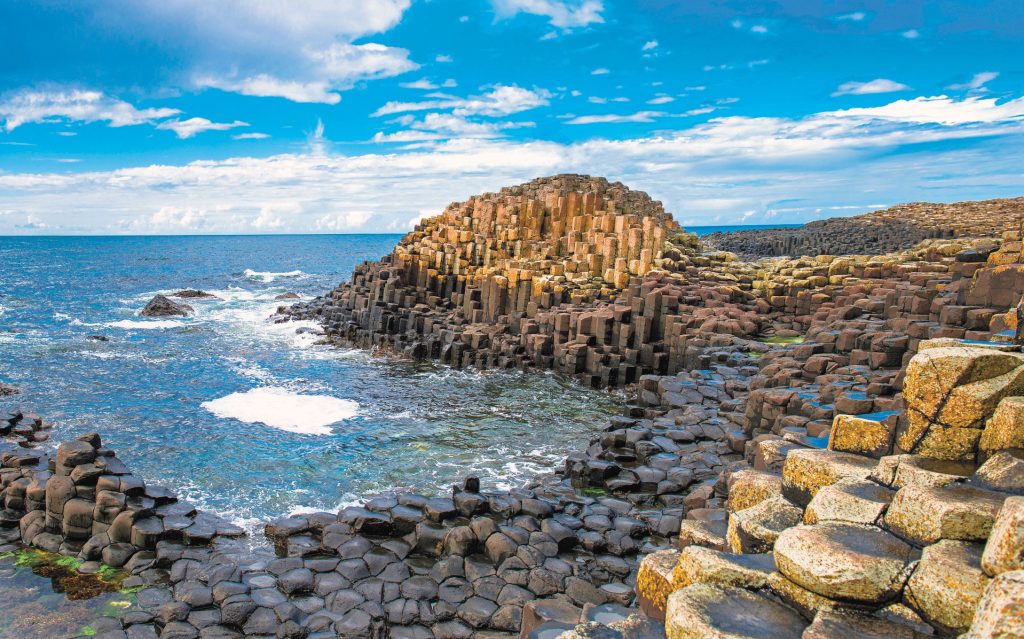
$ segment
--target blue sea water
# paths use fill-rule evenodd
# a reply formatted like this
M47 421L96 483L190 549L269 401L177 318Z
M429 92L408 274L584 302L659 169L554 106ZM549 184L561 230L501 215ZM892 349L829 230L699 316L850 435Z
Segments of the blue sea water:
M60 441L94 430L145 480L168 486L195 503L255 529L259 521L307 509L333 509L359 497L395 489L439 491L468 474L480 475L488 488L517 483L560 462L567 450L586 445L590 433L621 407L620 395L592 390L556 376L500 372L455 371L434 365L374 358L364 352L317 345L314 335L296 332L306 324L271 324L265 320L282 303L274 297L290 291L309 299L348 279L355 264L387 254L400 237L396 235L338 235L334 236L96 237L0 238L0 379L20 387L23 394L5 399L0 408L16 405L35 410L55 425L51 440ZM186 300L197 311L191 317L148 319L137 314L154 294L200 288L218 296L212 300Z

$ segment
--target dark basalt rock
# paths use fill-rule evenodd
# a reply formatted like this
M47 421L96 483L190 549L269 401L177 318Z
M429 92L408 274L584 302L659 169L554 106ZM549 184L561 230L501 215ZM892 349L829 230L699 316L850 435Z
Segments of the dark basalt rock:
M201 290L193 289L184 289L172 294L173 297L184 298L216 298L216 296L210 293Z
M191 306L173 301L164 295L158 294L148 303L142 311L141 315L147 317L186 316L195 311Z

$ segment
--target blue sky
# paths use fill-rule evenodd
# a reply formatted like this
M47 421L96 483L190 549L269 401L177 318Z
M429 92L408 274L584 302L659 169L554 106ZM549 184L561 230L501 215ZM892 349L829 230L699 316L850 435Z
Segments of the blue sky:
M563 171L599 174L653 194L685 225L790 223L861 212L908 200L944 201L1024 195L1024 4L1017 0L982 2L709 2L656 0L313 0L300 4L251 0L85 0L75 3L27 0L0 4L0 234L397 232L469 195Z

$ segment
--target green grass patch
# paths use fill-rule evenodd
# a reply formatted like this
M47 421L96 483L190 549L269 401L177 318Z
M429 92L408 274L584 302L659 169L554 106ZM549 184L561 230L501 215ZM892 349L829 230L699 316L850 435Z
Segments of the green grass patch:
M584 496L596 498L599 497L603 497L608 495L608 491L602 488L594 487L586 487L581 491Z
M785 337L783 336L771 336L769 337L760 338L757 340L767 344L779 345L796 344L803 343L806 339L802 336Z

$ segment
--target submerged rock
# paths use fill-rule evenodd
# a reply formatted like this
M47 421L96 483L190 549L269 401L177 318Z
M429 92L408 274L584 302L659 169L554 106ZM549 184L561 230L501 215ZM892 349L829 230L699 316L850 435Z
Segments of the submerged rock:
M186 316L194 311L191 306L173 301L164 295L158 294L148 303L142 311L141 315L147 317L180 316Z
M216 298L217 296L201 290L193 289L184 289L172 294L173 297L186 298Z

